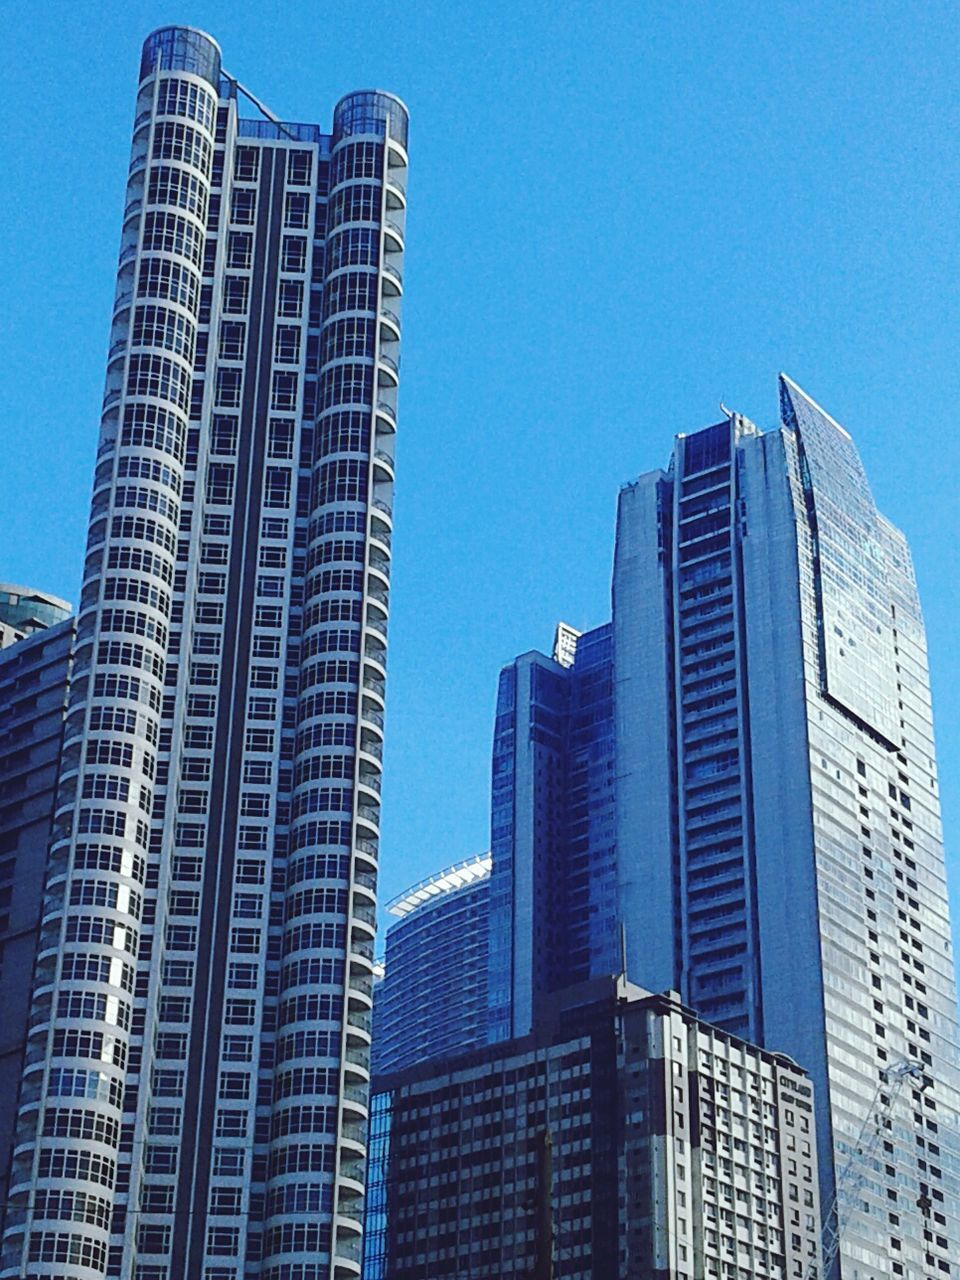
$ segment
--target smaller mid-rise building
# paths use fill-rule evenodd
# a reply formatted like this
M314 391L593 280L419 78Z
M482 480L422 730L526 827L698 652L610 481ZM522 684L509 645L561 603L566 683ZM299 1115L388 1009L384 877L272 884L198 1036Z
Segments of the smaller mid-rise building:
M767 1052L697 1018L674 991L655 996L621 978L596 979L557 994L530 1035L478 1049L451 1061L375 1077L373 1089L365 1280L478 1280L514 1276L561 1276L571 1280L785 1280L819 1274L820 1222L812 1085L806 1073L785 1055Z
M27 1030L31 986L43 900L45 874L75 633L73 619L38 626L0 651L0 1228L3 1224L17 1102Z
M28 636L65 621L71 615L71 607L67 602L48 593L31 588L0 582L0 649L5 648Z
M392 1071L456 1054L483 1043L486 1034L489 927L489 881L492 856L483 852L418 883L389 903L386 911L395 918L387 933L385 970L374 994L372 1060L374 1072Z

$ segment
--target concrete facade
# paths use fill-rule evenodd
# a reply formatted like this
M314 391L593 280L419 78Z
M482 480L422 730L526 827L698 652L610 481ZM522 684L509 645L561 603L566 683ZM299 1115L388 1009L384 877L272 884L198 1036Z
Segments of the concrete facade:
M117 1280L345 1280L360 1273L391 546L407 158L407 111L394 96L377 91L348 94L334 107L332 128L240 116L246 90L224 70L217 41L189 27L165 27L148 36L142 52L70 698L53 826L0 1275Z
M370 1199L364 1276L368 1280L498 1280L504 1276L562 1276L571 1280L686 1280L727 1276L756 1280L798 1276L818 1263L820 1227L812 1087L808 1078L791 1060L758 1049L697 1019L674 992L656 997L620 979L598 979L558 995L533 1034L437 1064L375 1078L372 1109Z

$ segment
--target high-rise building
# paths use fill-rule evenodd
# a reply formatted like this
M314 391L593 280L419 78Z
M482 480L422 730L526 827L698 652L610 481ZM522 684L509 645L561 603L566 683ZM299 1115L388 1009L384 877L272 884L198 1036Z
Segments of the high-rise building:
M376 1078L372 1105L369 1204L364 1280L485 1279L556 1275L571 1280L713 1280L731 1276L760 1280L786 1280L818 1266L820 1225L812 1088L806 1073L782 1055L767 1053L697 1019L674 993L654 996L616 977L580 985L541 1003L535 1032L447 1060Z
M616 886L614 710L612 632L610 623L581 635L561 623L551 659L535 651L520 656L500 673L492 763L489 991L489 1038L493 1041L527 1034L536 1019L538 1001L565 987L594 975L613 974L620 966Z
M851 436L787 378L781 378L781 429L763 434L739 415L677 441L669 472L646 475L621 493L614 576L620 895L631 975L646 983L673 981L702 1016L803 1061L816 1083L824 1206L839 1188L840 1272L845 1280L943 1276L960 1250L960 1052L925 637L910 555L904 537L878 512ZM885 1130L873 1144L865 1142L881 1111ZM672 937L661 922L676 919Z
M238 1280L242 1276L322 1280L358 1275L360 1266L404 219L408 115L399 100L383 92L350 93L335 106L332 128L239 116L240 98L257 101L224 70L216 41L188 27L156 30L143 48L70 700L52 835L0 1275L89 1280Z
M422 881L389 903L386 911L395 918L386 935L385 977L375 986L372 1061L374 1073L393 1071L438 1057L454 1055L485 1041L487 1028L490 854L483 854L464 861Z
M789 1055L809 1068L817 1093L822 1202L829 1229L842 1226L839 1261L831 1271L847 1280L911 1277L940 1280L960 1248L960 1054L925 636L910 556L904 537L877 511L859 456L849 434L787 378L781 378L781 428L763 433L740 414L677 440L669 468L642 476L620 494L613 586L611 786L585 813L604 827L615 809L615 904L589 948L607 972L610 926L621 929L629 977L651 989L676 988L700 1016L738 1035ZM579 664L581 638L572 670L541 655L525 655L502 675L494 753L491 975L493 1030L527 1024L552 946L569 928L568 835L551 817L561 810L563 691ZM593 873L608 894L608 858L601 857ZM543 942L530 946L530 919Z
M25 637L64 621L70 616L71 608L69 604L57 597L34 589L0 582L0 650Z
M2 1230L7 1200L7 1183L17 1116L17 1100L28 1027L31 983L44 898L44 881L74 637L72 619L31 628L32 633L0 651L0 1226ZM39 593L14 590L12 594L36 599Z

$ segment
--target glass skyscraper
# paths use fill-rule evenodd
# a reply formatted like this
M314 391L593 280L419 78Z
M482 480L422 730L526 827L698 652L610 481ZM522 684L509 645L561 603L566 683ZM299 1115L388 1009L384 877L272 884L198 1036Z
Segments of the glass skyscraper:
M499 682L492 762L489 997L488 1038L494 1041L527 1034L533 1026L539 1001L561 988L594 975L611 975L619 970L616 888L614 715L612 629L609 624L579 636L560 625L552 659L536 652L524 654L502 670Z
M709 1020L791 1055L811 1072L820 1102L818 1120L824 1213L836 1194L842 1235L838 1272L847 1280L948 1275L960 1249L960 1085L956 1005L925 638L910 555L904 537L877 510L851 436L786 377L782 377L780 429L762 434L740 415L678 440L669 471L644 476L621 493L614 578L614 615L618 710L618 867L630 973L648 984L676 982L689 1002ZM664 749L650 750L653 724Z
M336 105L331 133L311 124L240 118L238 101L249 93L224 71L215 40L179 26L153 32L143 48L76 646L38 947L0 1276L156 1280L331 1280L360 1274L362 1218L407 156L407 111L385 92L351 93Z
M569 688L581 659L578 639L573 668L539 654L522 656L501 675L493 765L491 911L491 1032L494 1039L527 1031L538 994L562 980L567 937L586 932L585 946L569 948L594 974L609 973L620 933L630 979L652 990L676 988L704 1020L794 1059L810 1071L817 1095L822 1204L827 1228L842 1227L836 1274L848 1280L949 1276L960 1253L960 1054L925 636L912 566L905 538L878 511L850 435L784 376L779 429L764 433L740 414L677 440L669 468L642 476L620 492L611 626L587 634L608 637L609 705L596 707L589 757L609 774L592 773L584 821L573 831L564 815L579 793L570 787ZM585 833L591 890L583 891L569 859Z

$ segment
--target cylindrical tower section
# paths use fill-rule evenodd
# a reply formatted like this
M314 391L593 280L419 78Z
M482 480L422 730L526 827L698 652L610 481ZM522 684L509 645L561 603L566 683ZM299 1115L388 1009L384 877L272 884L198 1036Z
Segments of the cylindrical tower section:
M114 1212L124 1204L127 1179L117 1181L137 963L184 471L184 462L216 115L220 51L209 37L187 28L163 28L145 41L136 112L74 667L49 863L1 1275L90 1280L106 1273Z
M371 91L349 95L336 107L331 165L318 418L307 560L301 678L285 915L283 994L280 1008L264 1276L281 1276L295 1259L305 1280L360 1275L385 683L407 162L407 111L396 97ZM332 1227L319 1246L330 1261L307 1263L295 1208L306 1201ZM325 1106L312 1108L310 1161L285 1149L305 1141L292 1117L304 1115L303 1094L326 1093Z

